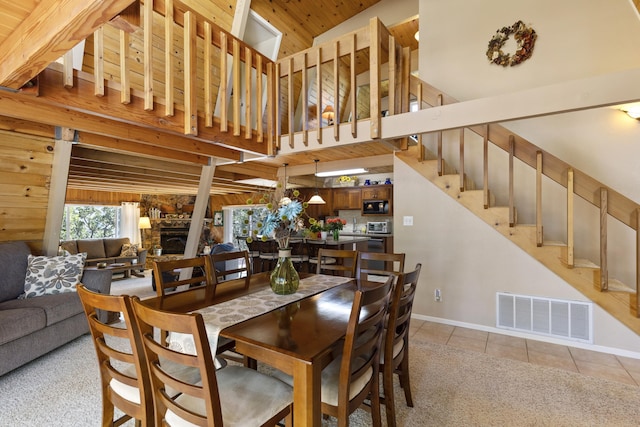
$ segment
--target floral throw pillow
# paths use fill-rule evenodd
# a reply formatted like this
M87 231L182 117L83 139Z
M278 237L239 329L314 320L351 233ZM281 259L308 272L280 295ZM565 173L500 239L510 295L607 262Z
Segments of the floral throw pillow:
M86 258L86 252L68 256L56 256L52 257L28 255L28 262L27 271L25 279L25 291L20 298L29 298L49 294L55 294L67 292L75 292L83 272L83 269Z
M122 246L120 257L133 257L137 256L138 247L134 244L126 243Z

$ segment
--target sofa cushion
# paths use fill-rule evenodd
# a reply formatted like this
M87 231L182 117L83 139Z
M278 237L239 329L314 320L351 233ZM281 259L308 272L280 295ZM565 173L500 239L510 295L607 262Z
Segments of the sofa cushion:
M46 327L46 315L43 309L37 307L31 308L19 308L13 309L4 307L4 302L0 306L0 345L1 345L20 338ZM8 301L11 302L18 300Z
M106 257L105 249L103 239L82 239L77 241L78 252L86 252L87 256L87 259L102 258Z
M0 307L3 310L12 309L16 310L21 309L37 309L43 312L45 317L45 325L50 326L56 323L84 312L77 292L62 293L64 294L46 295L40 296L36 298L19 299L4 302Z
M0 243L0 302L15 299L24 292L24 283L28 257L30 253L30 249L24 241L16 242Z
M73 255L78 253L77 241L75 240L71 240L67 241L61 241L60 245L62 249L67 251L69 254Z
M20 298L30 298L48 294L55 294L67 292L75 292L76 286L79 282L82 275L84 264L86 257L86 252L74 255L49 257L28 255L28 262L27 271L24 283L24 293Z
M123 245L131 243L128 237L122 238L104 238L105 257L116 257L120 255Z

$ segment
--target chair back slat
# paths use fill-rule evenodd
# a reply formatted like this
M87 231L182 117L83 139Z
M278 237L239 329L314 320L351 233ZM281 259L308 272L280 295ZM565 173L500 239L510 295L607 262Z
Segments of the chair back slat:
M372 280L371 276L387 276L390 274L398 275L404 271L405 255L404 253L389 253L367 252L359 252L358 257L358 264L356 272L356 277L361 280ZM375 268L380 266L381 263L383 268Z
M337 249L320 248L318 252L316 272L319 274L331 274L354 278L356 273L358 251Z
M186 285L201 285L214 286L212 267L208 256L162 261L154 261L153 266L154 280L158 296L163 296L171 289ZM191 269L191 273L190 277L183 279L179 279L181 272L187 269Z
M244 277L245 281L245 289L248 289L251 277L251 266L248 251L244 250L240 251L236 251L212 254L210 255L214 271L213 277L216 284L218 284L240 277ZM236 262L238 267L227 268L230 262Z

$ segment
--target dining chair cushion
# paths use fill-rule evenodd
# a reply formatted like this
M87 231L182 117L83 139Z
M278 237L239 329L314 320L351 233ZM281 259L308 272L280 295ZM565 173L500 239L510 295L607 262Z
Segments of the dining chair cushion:
M199 370L195 368L174 363L168 360L165 360L160 363L167 371L189 383L197 383L201 379ZM140 394L137 387L130 386L112 378L109 384L112 390L126 400L139 404L140 402ZM136 377L135 366L128 366L122 371L127 375L134 378ZM171 396L176 395L177 391L168 387L167 390L167 394Z
M241 366L229 366L216 372L216 378L220 392L220 401L225 427L234 426L240 427L262 425L265 421L265 414L275 415L289 405L293 398L292 388L275 378ZM203 399L198 399L187 395L183 395L175 399L194 413L206 414L205 403ZM168 409L165 416L167 423L173 427L190 427L195 425L179 417Z
M321 397L321 401L327 404L336 406L338 403L338 392L340 384L340 370L343 357L339 356L332 361L322 370ZM373 369L369 368L356 380L351 383L349 400L353 399L367 384L373 374ZM277 378L286 384L293 385L293 377L279 370L275 370L273 376ZM359 369L364 362L361 358L356 360L362 363L354 365L354 370Z

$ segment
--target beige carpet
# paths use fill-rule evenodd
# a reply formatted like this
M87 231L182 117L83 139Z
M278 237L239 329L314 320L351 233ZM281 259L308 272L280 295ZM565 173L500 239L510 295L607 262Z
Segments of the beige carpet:
M412 346L411 365L415 407L408 408L401 402L398 406L398 426L637 426L640 419L640 388L560 370L505 359L431 343L415 342ZM0 426L100 426L101 400L98 383L98 371L93 348L89 337L85 336L54 352L0 378ZM352 417L352 426L370 426L370 415L359 409ZM333 426L336 422L329 420L324 425ZM401 398L401 392L396 386L396 391Z

